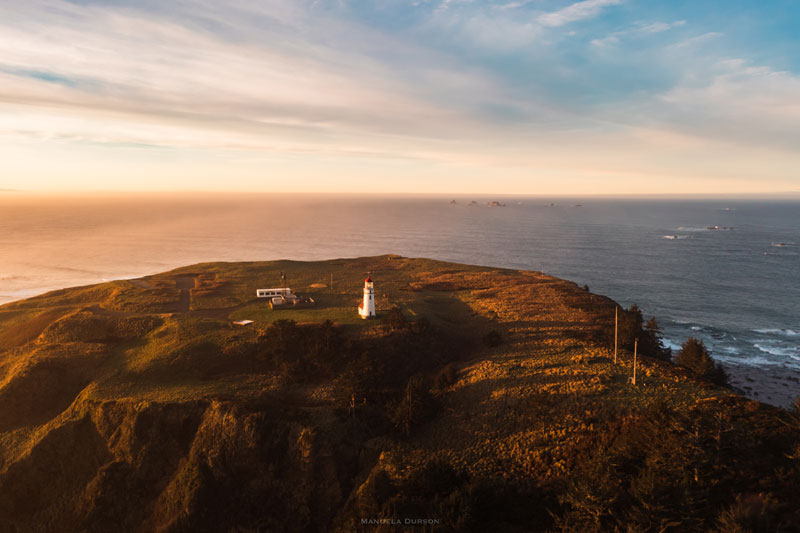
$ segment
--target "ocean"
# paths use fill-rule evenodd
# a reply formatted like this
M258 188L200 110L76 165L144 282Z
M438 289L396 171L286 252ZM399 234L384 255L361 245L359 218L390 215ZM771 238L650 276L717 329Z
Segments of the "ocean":
M656 315L668 343L675 348L689 336L702 337L717 359L728 365L800 373L800 199L786 200L509 198L455 197L406 197L240 194L106 194L55 196L0 191L0 304L54 289L146 275L197 262L289 259L312 260L391 253L466 263L540 271L587 285L593 292L609 296L624 305L639 304L647 317ZM491 201L499 201L505 207L487 205Z

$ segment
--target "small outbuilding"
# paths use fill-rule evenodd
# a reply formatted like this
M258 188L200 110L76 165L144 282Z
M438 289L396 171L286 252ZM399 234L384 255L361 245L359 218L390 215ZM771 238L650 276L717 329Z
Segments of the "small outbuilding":
M291 292L291 288L274 288L270 289L257 289L257 298L268 298L270 309L295 308L314 307L316 304L312 297L300 297Z

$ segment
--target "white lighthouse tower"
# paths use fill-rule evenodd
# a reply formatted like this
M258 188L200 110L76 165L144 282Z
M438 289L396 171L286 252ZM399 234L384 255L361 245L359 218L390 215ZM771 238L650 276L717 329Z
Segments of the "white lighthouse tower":
M359 315L364 319L376 316L375 307L373 282L370 275L368 276L365 281L363 293L363 301L359 304L358 311Z

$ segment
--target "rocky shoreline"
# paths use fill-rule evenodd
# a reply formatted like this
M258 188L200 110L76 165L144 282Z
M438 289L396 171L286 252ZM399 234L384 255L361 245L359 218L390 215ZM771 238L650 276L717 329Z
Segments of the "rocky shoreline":
M800 395L800 370L782 366L775 366L767 369L746 365L739 365L725 364L725 368L730 377L730 383L734 391L743 396L783 408L792 409L795 401Z

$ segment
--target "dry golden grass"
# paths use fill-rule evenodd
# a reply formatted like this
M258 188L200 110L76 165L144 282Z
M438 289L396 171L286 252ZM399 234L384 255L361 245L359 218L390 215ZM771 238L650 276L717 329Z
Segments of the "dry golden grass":
M664 400L682 409L702 400L730 396L727 390L702 386L667 364L640 357L636 387L628 382L632 372L632 354L621 352L618 364L613 364L613 353L586 341L613 320L613 301L588 293L570 282L531 272L451 270L445 273L426 270L415 275L420 280L411 283L416 291L434 288L451 299L457 297L492 328L500 332L506 343L494 349L485 348L473 362L462 364L459 380L441 393L442 413L413 437L411 445L384 457L384 466L389 472L416 467L436 456L445 458L453 465L478 478L536 479L538 483L563 481L583 454L589 454L603 437L600 412L639 413Z

